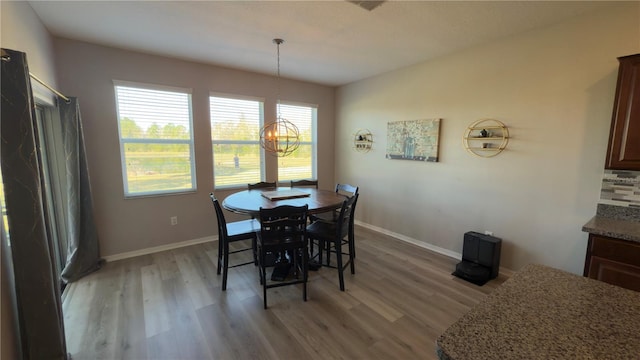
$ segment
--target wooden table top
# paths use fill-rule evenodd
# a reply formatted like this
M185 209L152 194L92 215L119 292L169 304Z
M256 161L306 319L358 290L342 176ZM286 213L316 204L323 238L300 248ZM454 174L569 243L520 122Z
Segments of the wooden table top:
M262 192L283 191L293 190L289 187L279 187L276 189L271 188L248 190L241 191L230 195L222 201L222 207L232 212L257 216L261 207L264 208L273 208L282 205L302 206L309 205L308 213L318 213L330 211L334 209L340 208L346 197L333 191L301 187L293 189L294 190L309 193L309 197L303 197L288 199L276 200L272 201L262 196Z

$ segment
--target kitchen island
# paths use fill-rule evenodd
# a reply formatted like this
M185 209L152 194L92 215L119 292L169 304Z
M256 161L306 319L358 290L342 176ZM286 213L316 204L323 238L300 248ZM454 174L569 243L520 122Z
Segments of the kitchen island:
M531 264L523 268L445 331L436 341L438 357L443 360L498 359L638 359L640 355L640 293L541 265Z

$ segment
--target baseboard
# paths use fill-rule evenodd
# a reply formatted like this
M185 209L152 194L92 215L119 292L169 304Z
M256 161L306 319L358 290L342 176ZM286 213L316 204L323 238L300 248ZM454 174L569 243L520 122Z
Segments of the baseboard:
M104 260L108 262L145 255L168 250L214 241L218 241L218 235L169 244L143 249L103 257ZM423 248L458 260L462 260L462 254L415 239L389 230L356 220L355 224L368 229ZM499 272L507 277L511 277L515 271L501 266Z
M211 236L190 240L174 243L152 247L128 252L112 255L102 257L107 262L125 259L154 253L189 246L218 240L218 235L214 236Z
M452 258L458 260L462 260L462 254L457 252L453 251L437 246L409 237L405 235L399 234L386 229L375 226L361 221L355 220L354 222L355 224L371 230L397 239L420 247ZM513 275L514 271L508 268L500 267L499 272L505 276L509 277Z

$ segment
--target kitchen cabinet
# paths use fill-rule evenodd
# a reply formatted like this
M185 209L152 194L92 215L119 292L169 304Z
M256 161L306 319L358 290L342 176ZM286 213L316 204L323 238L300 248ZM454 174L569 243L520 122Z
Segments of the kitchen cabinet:
M619 57L619 68L608 147L605 169L640 170L640 54Z
M589 239L584 271L584 276L636 291L640 291L640 243L632 241L623 240L594 234L590 234Z

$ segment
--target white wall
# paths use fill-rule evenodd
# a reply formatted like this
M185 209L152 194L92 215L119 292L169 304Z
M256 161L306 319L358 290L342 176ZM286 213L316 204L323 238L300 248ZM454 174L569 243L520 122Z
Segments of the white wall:
M49 85L56 88L57 82L53 52L53 43L50 35L28 3L24 1L0 1L1 23L1 47L19 51L26 53L29 67L29 71ZM52 94L38 83L32 80L34 96L46 101L50 101Z
M338 88L336 103L336 180L360 185L361 193L356 216L359 221L450 252L461 253L463 234L467 231L491 231L503 240L502 266L515 270L531 262L545 264L582 274L587 236L580 229L595 213L601 183L615 88L618 56L640 52L640 3L628 4L586 15L555 26L515 36ZM385 159L387 121L441 118L440 163L424 163ZM483 118L492 118L505 122L512 137L506 150L494 158L480 158L468 153L462 145L463 134L470 123ZM365 154L353 151L352 136L360 128L368 128L374 135L374 150Z
M275 77L155 56L64 39L55 39L55 50L61 89L70 96L78 96L82 115L91 182L94 198L94 208L102 256L112 256L144 249L214 236L217 232L213 209L208 195L213 189L213 172L208 97L211 92L243 95L265 99L265 114L275 114L277 83ZM113 79L194 89L192 95L196 165L198 191L190 194L130 199L124 198ZM334 188L334 110L335 88L282 79L280 94L282 100L318 105L318 179L321 188ZM276 158L267 155L267 180L274 181L277 175ZM170 216L178 216L178 226L170 226ZM222 200L230 191L220 191L215 194ZM227 214L232 221L232 214Z
M52 39L28 3L24 2L11 2L1 1L0 5L1 25L1 47L24 52L27 54L27 59L30 71L52 86L56 85L54 69ZM17 330L14 310L15 302L13 291L13 280L7 275L12 273L9 268L10 261L4 252L0 257L2 278L1 279L2 288L1 293L1 345L0 359L13 359L18 358L16 338ZM40 86L34 85L34 92L43 91ZM44 92L40 95L51 98L51 94Z

